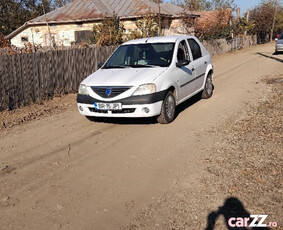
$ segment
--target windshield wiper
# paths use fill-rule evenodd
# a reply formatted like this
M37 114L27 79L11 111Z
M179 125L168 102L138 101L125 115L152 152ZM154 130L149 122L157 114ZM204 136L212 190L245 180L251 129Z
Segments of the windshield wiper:
M152 68L157 67L161 67L158 65L152 65L146 64L144 65L138 64L136 65L129 65L130 67L137 68L141 68L146 67L144 68L148 67Z
M115 68L128 68L131 66L121 65L115 65L111 66L107 66L103 67L106 69Z

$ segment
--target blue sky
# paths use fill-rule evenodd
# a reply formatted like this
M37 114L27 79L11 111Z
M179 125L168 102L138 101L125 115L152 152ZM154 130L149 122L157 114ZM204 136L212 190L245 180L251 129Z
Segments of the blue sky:
M234 0L235 4L239 7L241 8L241 14L245 13L247 9L251 9L256 6L262 1L260 0Z

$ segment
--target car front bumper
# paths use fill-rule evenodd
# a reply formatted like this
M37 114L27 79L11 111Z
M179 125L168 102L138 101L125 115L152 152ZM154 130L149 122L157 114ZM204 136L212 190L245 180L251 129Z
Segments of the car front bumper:
M160 114L163 100L166 94L166 90L152 94L148 95L136 96L132 96L118 100L108 101L100 100L92 97L88 95L84 95L78 94L77 97L77 103L78 109L81 114L85 116L104 117L151 117L156 116ZM96 110L94 104L95 102L106 103L122 103L122 110Z
M283 44L279 46L277 44L276 48L276 52L283 52Z

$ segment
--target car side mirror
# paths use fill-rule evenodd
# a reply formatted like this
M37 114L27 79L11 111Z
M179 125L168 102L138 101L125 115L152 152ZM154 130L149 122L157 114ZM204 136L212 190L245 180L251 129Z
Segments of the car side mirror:
M176 64L176 66L180 68L181 67L188 65L190 62L189 60L180 60L182 61L178 61Z
M278 38L275 38L276 43L278 40Z
M98 63L98 69L100 69L104 64L105 63L102 62Z

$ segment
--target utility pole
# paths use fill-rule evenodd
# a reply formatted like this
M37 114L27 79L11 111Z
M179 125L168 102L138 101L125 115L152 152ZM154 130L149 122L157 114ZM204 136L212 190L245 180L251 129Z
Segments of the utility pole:
M46 18L46 22L46 23L48 31L48 36L49 34L48 38L49 36L50 48L52 46L54 48L52 44L50 43L52 43L52 39L51 34L50 27L48 22ZM44 16L46 17L46 13L45 8L43 3L42 1L42 5ZM45 41L46 45L47 46L48 46L47 41Z
M159 36L161 36L162 29L161 20L161 8L160 3L161 5L161 0L158 0L158 19L159 23L158 21L159 27L159 34L158 32Z
M273 39L273 36L275 24L277 12L277 9L279 5L279 2L277 1L275 1L273 7L274 5L274 10L275 8L274 13L274 14L272 26L270 36L270 41L274 40Z

